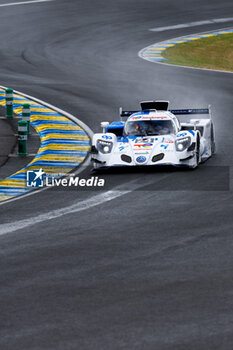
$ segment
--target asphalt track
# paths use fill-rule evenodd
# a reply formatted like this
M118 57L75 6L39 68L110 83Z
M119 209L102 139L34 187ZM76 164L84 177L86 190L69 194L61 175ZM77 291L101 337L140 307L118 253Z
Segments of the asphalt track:
M232 115L233 101L232 97L233 83L231 74L195 70L159 65L144 61L137 56L139 50L153 43L174 37L220 28L216 23L202 26L155 33L147 29L231 16L233 9L232 1L166 1L138 0L100 1L59 0L29 5L2 7L0 13L1 42L0 47L0 71L1 83L51 103L77 116L96 132L101 120L115 120L119 105L132 110L143 99L170 99L172 108L213 106L213 117L216 127L217 155L194 172L185 171L159 170L111 173L100 175L106 178L107 189L124 188L125 192L110 201L75 212L72 206L91 199L101 192L53 189L0 206L1 224L11 223L12 230L1 229L0 320L0 348L29 350L74 349L141 349L222 349L233 349L233 308L232 304L233 284L232 272L233 262L231 168L233 164ZM64 208L64 214L52 219L50 211ZM16 229L22 219L30 220L23 229ZM43 214L45 219L33 224L33 219ZM137 190L128 183L137 181ZM84 172L89 175L89 168Z

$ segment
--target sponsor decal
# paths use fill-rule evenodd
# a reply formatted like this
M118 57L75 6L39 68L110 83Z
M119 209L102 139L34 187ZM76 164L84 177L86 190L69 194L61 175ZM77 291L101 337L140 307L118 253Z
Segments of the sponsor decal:
M161 144L160 146L162 149L163 147L165 151L167 149L169 145L167 145Z
M102 135L102 138L106 140L108 140L112 139L112 136L106 135Z
M154 139L153 138L143 137L139 137L141 138L136 138L135 143L153 143L154 141Z
M118 142L121 143L128 143L129 142L128 138L124 136L119 136L121 137L117 137Z
M134 149L152 149L150 148L154 145L151 143L145 143L143 144L134 144Z
M159 120L163 120L165 119L169 120L171 119L166 116L154 116L146 115L148 116L142 115L144 116L134 116L129 118L129 120L157 120L155 119Z
M143 115L142 120L157 120L155 119L162 120L167 119L171 120L166 116L144 116Z
M183 137L187 135L187 132L185 132L177 134L177 137Z
M138 120L142 119L142 116L133 116L133 117L129 119L131 120Z
M127 144L125 145L119 145L119 150L120 152L124 150L126 148L130 146Z
M146 157L144 156L138 156L136 159L137 162L140 163L144 163L146 161Z

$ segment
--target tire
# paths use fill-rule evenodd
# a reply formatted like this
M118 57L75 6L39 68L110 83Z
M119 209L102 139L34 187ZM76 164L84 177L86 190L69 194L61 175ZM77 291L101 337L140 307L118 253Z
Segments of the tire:
M215 154L216 150L215 140L214 133L214 127L212 121L211 124L211 136L210 134L211 138L211 155Z
M195 159L195 161L194 165L193 165L189 168L193 169L197 168L200 162L200 136L198 132L196 139L196 140L195 157L194 155Z

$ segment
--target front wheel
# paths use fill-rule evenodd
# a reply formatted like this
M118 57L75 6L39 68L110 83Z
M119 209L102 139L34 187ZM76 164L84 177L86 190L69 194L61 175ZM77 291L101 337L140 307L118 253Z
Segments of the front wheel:
M190 165L190 168L194 169L198 167L199 164L201 159L200 158L200 137L198 133L196 139L196 140L195 144L196 142L195 150L194 159L194 163L191 167Z

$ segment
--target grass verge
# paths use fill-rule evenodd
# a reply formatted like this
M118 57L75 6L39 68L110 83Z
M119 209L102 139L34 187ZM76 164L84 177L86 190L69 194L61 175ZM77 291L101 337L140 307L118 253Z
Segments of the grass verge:
M233 71L233 33L230 33L206 38L180 44L173 47L169 48L163 52L163 57L168 59L167 63L178 65L212 69L220 70Z

